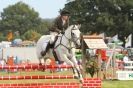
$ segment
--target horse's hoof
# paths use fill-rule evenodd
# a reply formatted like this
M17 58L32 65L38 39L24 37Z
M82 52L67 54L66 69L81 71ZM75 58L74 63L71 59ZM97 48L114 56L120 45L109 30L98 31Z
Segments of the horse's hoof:
M42 66L42 63L39 63L39 66Z
M81 83L83 83L83 80L78 81Z
M80 77L74 76L74 79L78 79Z

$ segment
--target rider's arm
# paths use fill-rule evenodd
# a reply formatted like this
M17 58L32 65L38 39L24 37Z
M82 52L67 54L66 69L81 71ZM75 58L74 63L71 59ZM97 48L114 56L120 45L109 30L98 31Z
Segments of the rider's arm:
M60 30L55 26L53 26L50 30L50 31L60 33Z
M54 24L50 30L50 31L55 32L56 32L60 33L61 31L59 28L59 23L57 18L54 23Z

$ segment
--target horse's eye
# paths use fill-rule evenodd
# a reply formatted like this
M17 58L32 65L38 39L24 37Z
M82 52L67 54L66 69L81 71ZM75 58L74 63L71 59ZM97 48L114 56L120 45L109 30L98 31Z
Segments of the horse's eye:
M74 33L71 34L74 35Z

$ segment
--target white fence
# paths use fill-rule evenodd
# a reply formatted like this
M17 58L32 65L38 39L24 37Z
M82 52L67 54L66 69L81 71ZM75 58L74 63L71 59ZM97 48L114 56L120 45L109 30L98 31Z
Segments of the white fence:
M4 48L3 51L3 58L6 59L7 59L8 55L10 57L11 56L16 57L16 55L18 59L21 60L30 60L31 63L38 63L38 61L36 53L36 47L7 47L9 48Z
M133 68L133 61L128 61L123 63L125 64L124 69L132 70Z
M133 61L128 61L123 63L124 65L124 71L119 71L115 72L117 73L117 78L120 80L133 80Z
M115 72L117 73L117 78L120 80L133 80L133 71L119 71Z

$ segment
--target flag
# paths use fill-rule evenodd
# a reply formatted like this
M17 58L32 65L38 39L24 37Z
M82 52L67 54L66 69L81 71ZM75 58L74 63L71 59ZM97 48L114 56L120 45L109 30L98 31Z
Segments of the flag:
M118 34L116 34L116 35L112 37L112 40L115 42L119 41L118 36Z
M125 42L126 41L125 46L126 47L124 48L131 47L132 43L132 34L131 34L126 38Z

